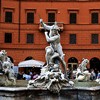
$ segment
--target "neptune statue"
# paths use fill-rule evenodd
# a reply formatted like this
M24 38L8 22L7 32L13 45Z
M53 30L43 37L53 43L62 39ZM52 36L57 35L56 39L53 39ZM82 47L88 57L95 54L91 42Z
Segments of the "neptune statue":
M67 86L73 86L74 83L67 78L66 71L66 63L64 59L65 54L63 52L62 47L60 41L60 36L59 32L60 28L58 27L57 22L53 23L55 24L51 26L45 24L42 19L40 19L40 23L44 29L45 30L44 34L45 32L45 36L46 40L50 45L45 48L45 52L46 52L45 56L46 62L47 64L41 69L41 73L39 77L34 80L30 80L28 84L28 87L42 88L46 88L51 91L55 93L59 93L59 91L60 91L62 87ZM62 72L61 67L63 67L64 71L65 72Z

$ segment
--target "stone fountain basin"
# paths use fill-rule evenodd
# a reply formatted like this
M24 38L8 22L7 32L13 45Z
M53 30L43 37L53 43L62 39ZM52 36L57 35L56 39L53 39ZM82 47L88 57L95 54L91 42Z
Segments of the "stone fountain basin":
M55 94L54 94L50 92L45 88L29 88L25 87L27 86L27 82L29 81L21 80L17 80L17 85L13 87L0 87L0 100L100 100L100 85L95 82L75 82L75 86L72 88L68 87L66 88L62 88L60 92L61 93Z

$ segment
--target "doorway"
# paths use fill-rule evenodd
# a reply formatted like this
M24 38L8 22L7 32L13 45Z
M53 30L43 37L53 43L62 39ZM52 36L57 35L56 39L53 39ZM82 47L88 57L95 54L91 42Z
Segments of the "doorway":
M72 57L68 59L68 68L70 73L69 74L69 78L72 78L73 80L73 71L77 70L78 64L78 60L74 57Z

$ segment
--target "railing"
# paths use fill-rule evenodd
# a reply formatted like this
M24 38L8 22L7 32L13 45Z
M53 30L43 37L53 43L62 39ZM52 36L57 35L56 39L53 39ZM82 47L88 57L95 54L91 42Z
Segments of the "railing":
M63 22L57 22L57 24L60 29L60 31L63 31L64 27L63 28L64 24ZM40 23L39 25L39 29L40 31L44 30L44 28ZM45 22L45 24L49 25L53 25L55 23L53 22Z

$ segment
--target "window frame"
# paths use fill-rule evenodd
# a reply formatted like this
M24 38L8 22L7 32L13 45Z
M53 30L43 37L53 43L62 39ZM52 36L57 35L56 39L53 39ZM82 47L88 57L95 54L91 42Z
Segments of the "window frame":
M73 44L72 45L77 43L77 37L75 33L71 33L70 35L69 33L69 44ZM73 36L71 35L75 36L74 42L73 40L71 36Z
M5 23L14 23L14 10L15 12L14 8L5 8L3 9L4 13L4 17L3 18L5 19L3 19ZM6 12L12 12L12 21L10 22L6 22Z
M27 33L26 36L26 43L29 44L33 44L34 42L34 34L32 33ZM32 39L31 37L32 40L28 39L28 35L32 35ZM30 41L29 42L29 40L30 40Z
M69 18L68 16L69 20L69 24L73 25L74 24L78 24L78 19L79 9L68 9L68 14ZM70 23L70 15L71 13L75 13L76 15L76 23Z
M28 12L27 13L27 24L34 24L34 16L34 12ZM28 13L33 14L32 18L33 16L33 19L29 20L28 19L28 14L30 14ZM32 21L32 22L31 23L31 21Z
M26 24L35 24L35 17L36 9L25 9L26 20ZM33 18L33 23L27 23L27 13L33 13L34 19Z
M5 32L4 37L4 43L8 43L12 43L12 39L13 37L11 32ZM10 38L5 36L8 34L10 36L12 36ZM6 40L7 39L9 40ZM10 41L11 42L9 42L9 41Z
M98 12L92 12L91 15L91 24L98 24L99 22L99 14ZM95 19L93 18L93 14L96 14L94 13L98 14L98 17L97 15L98 18L95 18L96 20L92 20ZM96 21L96 22L95 23L95 21Z
M55 22L56 20L56 16L55 12L48 12L48 22ZM49 14L54 14L55 19L53 20L55 21L50 21L49 18Z
M90 24L95 24L93 25L98 24L100 23L100 9L89 9L90 19ZM92 13L98 13L98 23L92 23Z
M69 18L69 23L72 24L77 24L77 13L70 13ZM75 14L75 20L74 17L72 23L71 21L71 14Z
M91 44L99 44L99 34L98 33L93 33L93 34L91 34ZM97 37L95 37L97 35ZM95 41L94 38L95 38ZM94 36L94 37L93 37Z
M47 20L48 23L48 14L51 13L55 13L55 21L57 21L57 17L58 9L48 9L47 7L46 11L47 17L46 21Z

